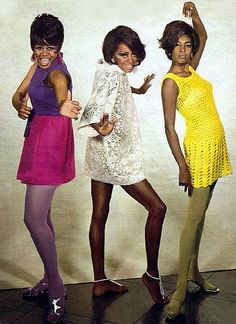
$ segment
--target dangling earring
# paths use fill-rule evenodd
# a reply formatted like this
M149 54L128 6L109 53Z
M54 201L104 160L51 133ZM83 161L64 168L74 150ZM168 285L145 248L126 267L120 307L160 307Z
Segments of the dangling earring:
M33 53L32 52L31 61L33 62L37 61L36 60L35 54Z
M111 62L115 64L115 62L114 58L111 58Z

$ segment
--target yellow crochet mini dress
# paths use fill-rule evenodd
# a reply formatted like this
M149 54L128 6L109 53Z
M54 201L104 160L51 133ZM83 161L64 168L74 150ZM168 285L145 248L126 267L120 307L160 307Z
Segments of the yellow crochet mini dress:
M189 70L192 74L188 77L181 77L172 73L167 73L163 79L171 79L175 81L178 87L179 93L177 99L177 109L181 115L185 118L186 126L186 132L184 142L185 159L190 171L192 179L192 184L194 188L205 187L211 184L220 177L225 176L232 173L232 169L227 149L224 130L215 105L211 83L200 77L190 65Z

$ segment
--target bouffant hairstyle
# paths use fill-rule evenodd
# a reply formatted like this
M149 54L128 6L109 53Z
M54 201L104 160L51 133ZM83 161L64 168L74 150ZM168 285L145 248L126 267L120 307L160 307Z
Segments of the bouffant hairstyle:
M184 35L188 35L191 39L192 47L192 52L194 56L198 50L200 42L199 37L195 30L194 30L192 26L183 21L173 21L166 25L166 26L164 30L163 35L161 39L159 39L160 48L163 48L168 58L171 59L171 55L173 50L176 45L179 38Z
M50 14L44 13L43 14L36 16L32 24L31 23L30 33L30 37L31 49L34 50L35 45L52 45L57 46L57 51L61 51L60 50L64 40L64 28L62 24L58 18Z
M143 44L142 43L138 35L135 31L128 27L126 26L120 25L110 31L105 37L102 48L104 59L107 62L111 64L115 64L112 60L114 54L117 49L119 44L123 43L130 48L130 49L137 57L137 62L138 66L144 59L146 55L145 49L145 45Z

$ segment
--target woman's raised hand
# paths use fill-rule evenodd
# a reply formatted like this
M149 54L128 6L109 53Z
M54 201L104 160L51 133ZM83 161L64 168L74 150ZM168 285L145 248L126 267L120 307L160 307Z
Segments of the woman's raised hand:
M138 89L136 90L138 90L138 94L145 94L147 91L151 86L151 84L150 84L153 79L155 78L155 73L154 75L153 73L149 75L144 78L144 82L140 88Z
M187 17L191 18L198 14L197 11L195 4L192 2L185 2L183 8L182 12L185 17Z

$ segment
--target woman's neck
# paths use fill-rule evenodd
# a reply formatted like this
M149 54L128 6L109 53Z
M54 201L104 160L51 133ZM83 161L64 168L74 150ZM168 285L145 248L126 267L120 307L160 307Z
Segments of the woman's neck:
M187 77L191 75L191 72L189 70L189 63L185 64L175 64L173 61L169 71L170 73L174 73L175 74L183 77Z

